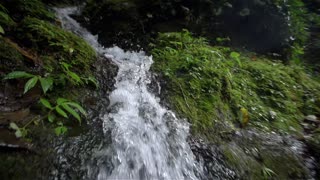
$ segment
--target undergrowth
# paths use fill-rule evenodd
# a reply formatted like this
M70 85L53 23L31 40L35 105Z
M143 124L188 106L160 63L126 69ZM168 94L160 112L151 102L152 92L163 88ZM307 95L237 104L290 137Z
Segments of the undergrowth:
M186 117L191 121L193 133L198 133L210 135L210 131L216 123L221 121L230 122L242 127L247 126L254 126L267 131L273 130L285 133L299 133L302 129L299 123L306 114L320 114L320 83L304 72L303 68L296 66L286 66L279 61L271 60L265 58L254 54L237 52L225 47L210 47L204 38L193 38L187 30L180 33L169 33L159 34L152 52L155 62L153 69L162 74L167 82L166 89L169 101L182 116Z

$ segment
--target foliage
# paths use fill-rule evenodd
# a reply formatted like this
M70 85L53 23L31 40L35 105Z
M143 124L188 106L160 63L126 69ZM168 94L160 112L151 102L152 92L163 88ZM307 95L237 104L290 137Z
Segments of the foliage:
M273 173L275 172L265 166L263 166L262 171L262 172L264 179L269 179L275 175L277 174Z
M61 117L68 118L68 113L70 114L79 121L80 125L81 124L81 120L80 115L75 111L78 110L82 115L86 116L86 113L84 109L78 104L74 102L63 98L59 98L56 100L56 104L55 106L51 105L51 104L47 99L41 98L40 101L42 105L50 110L48 113L48 121L52 123L53 122L54 122L57 116L55 115L60 115Z
M40 100L41 104L49 110L47 116L49 123L54 123L58 119L57 115L64 118L69 118L68 114L72 115L81 125L81 117L77 111L79 111L82 115L86 116L86 112L78 103L59 97L56 101L56 105L52 105L47 99L41 98ZM41 86L43 93L46 94L48 90L52 88L54 82L53 78L49 76L47 77L43 77L39 75L35 75L22 71L13 71L4 77L5 80L14 79L29 78L24 87L24 94L34 87L39 82ZM24 137L27 135L27 131L26 127L31 123L29 123L22 128L19 128L16 124L12 122L9 126L16 131L16 137ZM64 134L67 130L61 121L57 122L58 127L55 128L55 132L57 135ZM81 80L77 74L74 73L72 74Z
M9 27L15 25L15 23L9 15L8 12L8 10L0 4L0 25Z
M30 18L28 17L23 20L21 25L19 27L21 34L20 40L32 41L33 47L47 47L43 49L37 49L42 54L52 54L55 58L48 62L44 62L45 65L54 68L58 67L60 62L64 62L71 65L77 73L86 74L90 69L90 65L94 60L96 56L95 52L83 39L52 24L35 18Z
M62 120L68 119L70 114L72 116L81 124L81 118L79 112L86 117L86 113L84 109L78 103L62 98L58 98L55 105L52 105L47 99L41 98L40 97L40 102L45 108L49 109L49 112L48 112L46 117L48 120L50 124L55 125L54 132L55 130L56 135L61 135L66 133L67 131L67 127L63 124ZM32 123L37 124L35 125L40 124L38 123L44 119L40 119L34 118L22 127L19 127L16 123L12 122L10 124L10 128L14 130L15 130L15 134L17 138L25 137L27 136L29 131L27 127Z
M212 47L208 45L205 39L192 37L189 32L185 31L180 33L168 33L160 34L156 41L156 45L152 52L155 62L153 69L158 72L162 73L165 77L167 82L168 99L177 111L182 115L188 118L192 123L193 130L198 133L206 133L210 134L210 128L213 128L215 123L221 121L232 121L237 124L246 123L265 130L274 130L282 132L300 133L302 129L299 122L305 114L315 114L320 113L319 99L320 89L320 83L306 74L302 68L293 65L289 66L284 65L278 61L272 61L263 57L258 57L254 54L244 53L240 54L224 47ZM233 59L241 59L241 64ZM276 117L272 116L276 113Z
M41 0L12 0L8 1L4 1L3 4L10 13L15 15L17 21L18 20L22 19L25 17L34 17L45 20L52 21L55 19L54 13L48 11L47 8L44 3L43 4Z
M4 79L25 79L24 92L24 96L29 96L28 92L35 87L41 88L43 93L40 103L43 107L41 113L46 113L46 117L49 121L49 125L54 127L54 130L57 135L66 133L67 128L64 124L67 118L75 118L81 125L81 115L85 115L84 109L77 103L68 99L76 99L71 94L69 90L77 86L81 86L91 84L98 86L97 82L91 74L92 70L91 65L96 58L96 54L92 47L79 37L69 32L62 29L59 24L54 23L56 20L54 14L47 9L46 5L39 0L14 0L0 2L0 75L4 75ZM11 122L11 129L14 129L17 137L24 137L29 133L30 124L36 125L40 122L44 122L43 119L35 118L25 124ZM32 61L37 67L30 67ZM5 32L7 37L1 37ZM67 99L61 97L69 97Z
M42 77L38 75L34 75L29 73L27 73L23 71L14 71L6 75L4 79L13 79L26 78L30 78L26 83L24 89L24 94L28 92L31 89L38 83L36 82L40 82L40 84L42 88L44 94L52 87L53 83L53 79L50 77Z

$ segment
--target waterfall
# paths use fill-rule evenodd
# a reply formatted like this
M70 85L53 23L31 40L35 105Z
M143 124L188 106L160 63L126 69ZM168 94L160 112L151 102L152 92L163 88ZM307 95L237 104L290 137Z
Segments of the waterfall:
M109 170L101 164L96 179L168 179L172 180L189 179L198 179L202 171L200 164L196 162L193 154L187 142L187 138L189 130L189 125L185 120L177 118L174 113L159 104L159 98L149 92L147 86L151 82L149 69L153 62L152 57L146 55L143 51L137 52L127 52L116 46L109 48L105 48L97 42L97 38L91 34L84 28L79 25L70 15L77 13L77 8L56 8L56 13L64 28L75 33L83 38L99 53L110 59L118 65L119 69L116 79L115 89L110 95L110 104L108 112L100 112L103 120L104 133L111 132L112 143L110 147L106 147L104 152L96 152L101 156L109 156L113 165L113 169Z

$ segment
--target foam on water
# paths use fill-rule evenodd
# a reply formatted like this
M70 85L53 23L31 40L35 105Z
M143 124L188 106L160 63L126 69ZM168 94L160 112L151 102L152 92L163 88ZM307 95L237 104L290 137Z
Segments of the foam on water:
M189 128L189 124L184 120L178 119L173 112L161 106L158 98L148 91L147 87L150 82L150 77L149 69L153 62L152 57L148 56L143 52L126 52L122 49L116 46L111 48L104 48L97 42L97 38L91 34L70 17L70 14L76 13L77 8L61 8L56 9L57 15L62 22L63 27L81 36L90 44L94 47L97 52L112 60L118 65L119 69L116 79L115 89L109 96L110 101L109 112L100 112L103 116L103 124L105 133L111 132L112 138L112 145L102 152L97 152L101 156L109 156L114 167L111 171L102 165L100 165L97 179L180 179L198 179L197 175L201 174L201 166L196 162L188 144L187 139Z

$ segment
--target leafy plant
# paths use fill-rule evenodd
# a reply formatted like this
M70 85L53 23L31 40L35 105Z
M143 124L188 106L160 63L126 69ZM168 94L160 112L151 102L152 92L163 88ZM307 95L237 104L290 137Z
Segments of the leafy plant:
M58 98L56 101L56 105L55 106L50 103L47 99L41 98L40 101L42 105L50 110L48 113L48 121L52 123L53 122L57 119L57 116L55 115L58 115L62 117L67 118L69 117L68 114L71 115L78 120L81 125L81 118L78 112L76 111L79 111L82 115L86 116L86 112L85 111L79 104L74 102L67 99L62 98Z
M230 57L237 61L238 64L241 68L242 64L240 60L240 54L236 52L235 53L234 51L230 53Z
M17 138L24 137L27 135L27 131L25 127L21 128L18 127L16 123L12 122L10 124L10 128L14 130L15 130L15 135Z
M39 81L42 88L43 93L46 94L47 91L52 87L53 83L53 79L50 77L42 77L38 75L34 75L29 73L27 73L23 71L15 71L6 75L4 79L16 79L25 78L29 78L29 79L26 83L24 87L24 94L28 92L31 88L32 89Z
M63 122L56 120L59 120L59 116L63 118L69 118L70 115L77 119L80 124L81 124L81 119L80 114L76 111L79 111L82 115L86 116L86 112L85 111L78 103L62 98L58 98L56 101L56 105L54 107L47 99L41 98L40 97L40 102L42 105L50 110L46 116L49 122L56 125L57 126L53 129L56 135L60 135L65 134L68 130L66 126L64 126ZM39 123L42 119L38 120L40 119L35 118L30 121L22 127L19 127L16 123L12 122L10 124L10 128L14 130L15 130L15 135L18 139L19 138L27 136L29 130L26 128L32 123L39 124Z
M62 122L58 122L58 126L54 129L56 135L58 136L66 133L67 131L67 127L64 126Z
M84 83L87 84L91 83L97 88L99 87L98 83L94 77L93 76L85 77L80 77L79 75L69 69L73 66L65 62L60 62L61 66L65 74L67 75L68 79L72 84L77 85L83 85Z
M272 170L268 168L265 166L263 166L262 169L262 174L264 178L264 179L268 179L276 175L276 173Z

